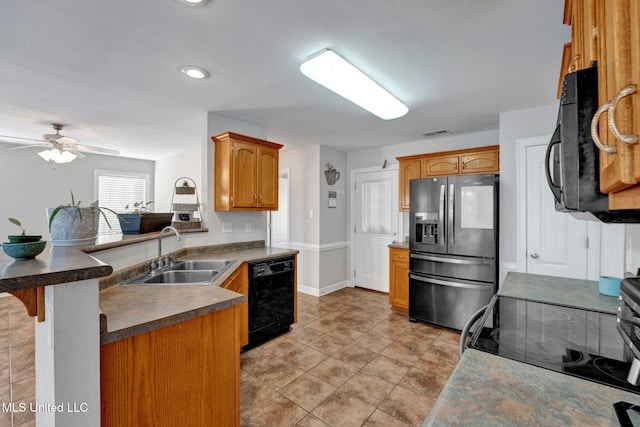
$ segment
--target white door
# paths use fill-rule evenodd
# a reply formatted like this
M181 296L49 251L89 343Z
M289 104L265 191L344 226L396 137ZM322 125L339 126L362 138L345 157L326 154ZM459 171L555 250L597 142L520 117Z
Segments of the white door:
M283 169L279 171L278 186L278 211L271 211L269 217L270 217L269 230L269 246L276 247L284 248L288 247L289 239L289 215L290 173L290 169Z
M397 238L398 216L398 170L382 170L371 172L356 172L355 177L355 276L354 281L356 286L389 293L389 250L388 245Z
M555 212L554 197L547 184L545 173L545 154L549 138L535 138L543 144L525 145L526 155L526 270L529 273L574 278L587 279L588 234L587 221L576 219L567 213Z

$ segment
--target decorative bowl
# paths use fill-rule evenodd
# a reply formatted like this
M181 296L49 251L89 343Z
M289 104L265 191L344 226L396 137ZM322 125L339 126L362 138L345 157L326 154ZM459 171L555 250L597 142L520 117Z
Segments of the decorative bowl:
M9 243L17 243L36 242L40 241L42 237L42 235L11 235L7 236L9 240Z
M36 242L18 243L7 243L9 242L2 243L2 248L5 253L9 256L17 260L24 260L33 259L44 250L46 244L46 240L41 240Z

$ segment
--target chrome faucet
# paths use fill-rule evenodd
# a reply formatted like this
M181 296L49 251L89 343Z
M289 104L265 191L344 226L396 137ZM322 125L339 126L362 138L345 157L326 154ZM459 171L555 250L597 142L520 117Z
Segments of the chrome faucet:
M165 226L160 232L158 239L158 257L156 267L152 266L152 272L159 270L163 267L162 254L162 239L165 232L169 230L174 232L178 240L182 239L181 238L180 234L176 228L172 226Z

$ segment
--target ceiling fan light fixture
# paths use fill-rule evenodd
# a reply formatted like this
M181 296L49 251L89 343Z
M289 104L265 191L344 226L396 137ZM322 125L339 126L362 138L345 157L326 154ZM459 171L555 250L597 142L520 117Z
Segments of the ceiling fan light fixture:
M68 163L76 159L76 155L68 151L61 150L56 148L51 149L42 151L38 153L40 157L49 162L56 163Z
M304 75L373 114L384 120L394 119L404 116L408 111L408 107L370 78L336 53L327 48L313 55L300 65L300 70Z
M194 66L185 66L181 68L181 72L185 75L191 78L196 79L203 79L208 77L209 75L208 71L200 67Z

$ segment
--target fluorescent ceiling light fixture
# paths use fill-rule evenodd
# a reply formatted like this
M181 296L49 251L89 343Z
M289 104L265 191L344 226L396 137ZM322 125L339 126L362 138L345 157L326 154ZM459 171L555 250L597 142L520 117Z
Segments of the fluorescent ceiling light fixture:
M182 3L191 6L200 6L205 4L209 2L209 0L178 0Z
M304 75L384 120L394 119L404 116L408 111L408 107L363 73L330 49L325 49L308 58L299 68Z
M38 153L40 157L49 162L56 163L68 163L74 160L77 156L71 152L53 148L54 149L45 150Z
M181 72L187 76L191 78L198 79L203 79L209 76L209 73L204 69L199 67L193 66L186 66L181 68Z

